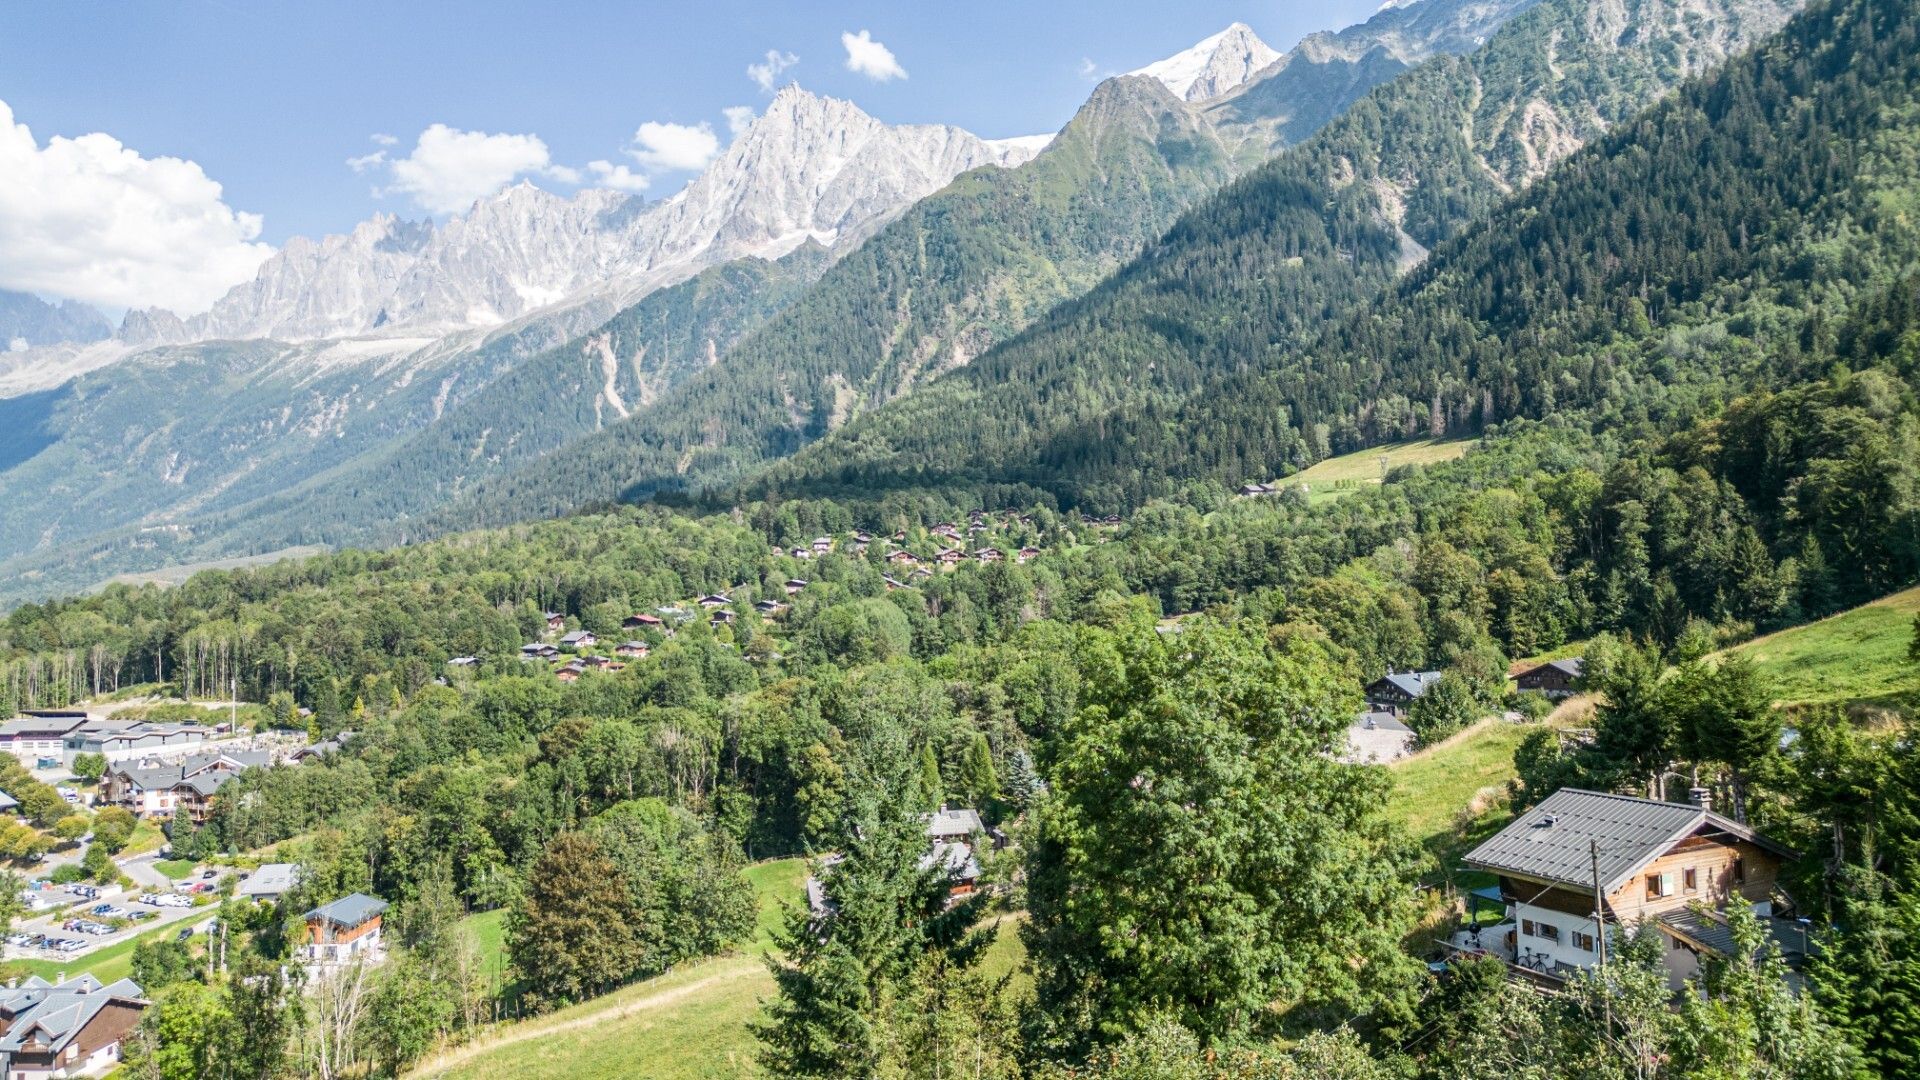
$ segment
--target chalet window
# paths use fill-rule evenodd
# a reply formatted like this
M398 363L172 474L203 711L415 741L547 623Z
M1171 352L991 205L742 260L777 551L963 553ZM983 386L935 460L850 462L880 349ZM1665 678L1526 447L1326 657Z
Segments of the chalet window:
M1572 942L1575 948L1591 953L1596 951L1594 935L1579 931L1572 931Z
M1737 883L1743 883L1746 879L1744 860L1740 857L1735 857L1731 865L1731 876L1733 881Z
M1648 898L1658 898L1672 895L1674 891L1673 875L1669 872L1659 874L1650 874L1646 877Z
M1537 935L1543 939L1557 943L1560 939L1560 927L1545 922L1536 924Z
M1697 868L1689 867L1683 870L1683 886L1686 892L1691 893L1696 892L1698 888L1697 881Z
M1538 936L1536 924L1533 920L1527 919L1522 921L1521 927L1523 935L1530 936Z

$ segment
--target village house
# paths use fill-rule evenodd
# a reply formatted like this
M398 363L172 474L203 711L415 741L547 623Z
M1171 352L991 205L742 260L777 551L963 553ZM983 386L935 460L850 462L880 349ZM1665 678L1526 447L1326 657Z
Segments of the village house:
M1042 552L1037 547L1029 546L1020 548L1016 555L1016 562L1020 564L1024 564L1039 556Z
M1398 716L1437 682L1442 673L1438 671L1414 672L1401 672L1390 671L1364 688L1364 698L1372 710Z
M1517 689L1524 692L1538 692L1553 700L1563 699L1572 695L1583 671L1583 658L1576 657L1546 662L1523 670L1514 676Z
M623 620L622 629L630 631L647 629L660 630L664 628L664 621L656 615L641 613L636 613Z
M783 587L786 594L790 596L796 595L805 590L809 584L809 580L794 578L786 580Z
M301 871L300 865L291 863L269 863L261 866L245 877L235 888L235 896L261 903L274 903L293 888L298 882Z
M887 591L893 591L907 587L905 584L890 576L883 576L883 583Z
M563 648L574 649L593 647L598 644L597 636L590 631L584 630L570 632L561 638L560 644Z
M909 565L916 566L920 564L919 558L907 550L902 549L891 552L886 556L887 561L895 565Z
M550 659L559 654L559 649L552 643L529 643L522 646L519 651L521 659L534 661Z
M1496 875L1498 902L1506 906L1505 922L1456 935L1453 946L1495 955L1525 972L1555 980L1599 962L1601 946L1644 925L1662 934L1670 987L1676 989L1700 971L1704 955L1732 947L1724 912L1733 895L1745 897L1770 930L1785 930L1773 917L1780 867L1796 853L1741 824L1711 811L1707 791L1696 788L1687 804L1575 789L1562 788L1465 856L1466 866ZM1778 940L1791 951L1804 947L1796 933L1782 932Z
M754 607L761 615L769 617L778 615L788 610L790 605L769 599L763 599L755 603Z
M123 1040L136 1028L148 1004L139 985L127 979L104 985L90 974L50 983L37 975L0 989L0 1074L11 1080L44 1080L48 1078L104 1075L120 1067Z
M195 823L204 822L210 812L212 797L241 770L271 765L271 755L265 751L239 751L193 755L175 764L148 762L136 766L112 768L102 780L102 802L124 808L141 818L169 818L184 806Z
M342 749L353 738L354 732L350 730L344 730L331 738L297 749L288 760L297 765L303 765L332 755Z
M787 553L795 559L810 560L814 557L814 553L810 548L802 547L794 547Z
M629 640L616 646L614 650L616 656L627 658L646 658L650 652L650 647L644 642L636 640Z
M1004 557L1002 552L997 549L989 547L983 547L973 552L973 557L978 561L984 563L1001 562Z
M355 893L307 912L305 918L306 927L299 953L308 963L323 964L345 963L355 959L378 959L383 951L382 918L389 905L380 899L360 893Z
M552 611L547 611L542 613L542 618L546 627L549 632L557 633L565 629L565 618L563 614Z
M697 602L702 608L711 609L731 606L733 601L729 595L715 593L702 596Z
M1243 497L1250 497L1274 494L1278 491L1278 487L1262 483L1246 483L1239 488L1237 494Z
M459 668L476 668L480 662L478 657L472 656L460 656L452 658L448 662L448 666Z
M713 610L710 617L711 624L715 626L730 625L737 619L737 613L730 609L721 608Z
M957 565L965 559L965 553L958 549L950 548L938 552L936 556L937 560L944 565L949 566Z
M573 661L555 670L555 676L558 681L565 683L571 683L578 680L585 670L585 666L578 661Z
M817 554L825 554L832 551L834 546L834 542L830 536L821 536L814 539L811 544L812 550Z
M20 716L0 724L0 747L11 753L23 764L31 768L43 761L58 762L63 758L65 737L92 719L84 710L26 710Z

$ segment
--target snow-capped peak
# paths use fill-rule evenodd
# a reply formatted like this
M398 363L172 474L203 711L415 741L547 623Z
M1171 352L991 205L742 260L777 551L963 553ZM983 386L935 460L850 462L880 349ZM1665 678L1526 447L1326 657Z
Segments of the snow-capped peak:
M1176 95L1188 101L1200 101L1220 96L1237 87L1280 58L1280 54L1265 43L1245 23L1235 22L1223 30L1170 57L1128 73L1158 79Z

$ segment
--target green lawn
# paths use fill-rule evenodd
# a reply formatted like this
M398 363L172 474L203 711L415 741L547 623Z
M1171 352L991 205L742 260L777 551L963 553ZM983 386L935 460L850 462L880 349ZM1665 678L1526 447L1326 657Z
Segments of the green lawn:
M157 850L165 843L165 836L160 826L143 819L136 824L127 844L117 855L123 857L138 855Z
M162 875L172 880L177 881L183 880L191 874L196 864L194 860L186 859L167 859L156 861L153 865L155 870Z
M1458 855L1504 824L1508 817L1505 798L1508 783L1516 777L1512 755L1526 735L1539 727L1488 718L1442 742L1388 765L1395 784L1385 813L1434 860L1426 872L1431 878L1456 868Z
M746 1024L759 1013L759 1000L772 992L772 981L763 961L786 904L799 902L805 866L799 859L756 864L747 871L761 902L756 940L739 954L697 963L549 1016L503 1027L491 1038L427 1061L415 1076L591 1080L598 1078L693 1078L755 1075L754 1041ZM500 940L501 926L491 912L467 920L481 945Z
M1755 639L1729 650L1752 660L1758 670L1773 682L1776 699L1786 704L1819 704L1852 702L1895 703L1920 696L1920 665L1908 659L1907 651L1913 638L1915 615L1920 612L1920 587L1900 592L1823 620Z
M1284 486L1308 485L1310 502L1330 500L1364 485L1380 482L1387 470L1404 465L1428 465L1458 459L1473 445L1474 440L1445 440L1423 439L1385 446L1329 458L1278 482Z

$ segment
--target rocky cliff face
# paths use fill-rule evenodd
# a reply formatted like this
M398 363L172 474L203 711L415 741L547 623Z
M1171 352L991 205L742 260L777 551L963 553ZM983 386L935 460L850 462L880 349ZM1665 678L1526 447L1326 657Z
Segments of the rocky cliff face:
M439 332L495 326L538 309L596 292L632 296L690 276L702 268L747 255L778 257L810 239L826 245L867 230L973 167L1017 165L1036 154L1045 140L1018 139L990 142L948 125L884 125L850 103L788 86L715 162L678 194L654 203L604 189L559 196L524 183L485 199L440 226L382 215L363 223L348 235L293 240L263 266L254 280L238 286L206 313L177 322L165 313L144 312L122 329L132 343L261 338L297 341L397 330Z

